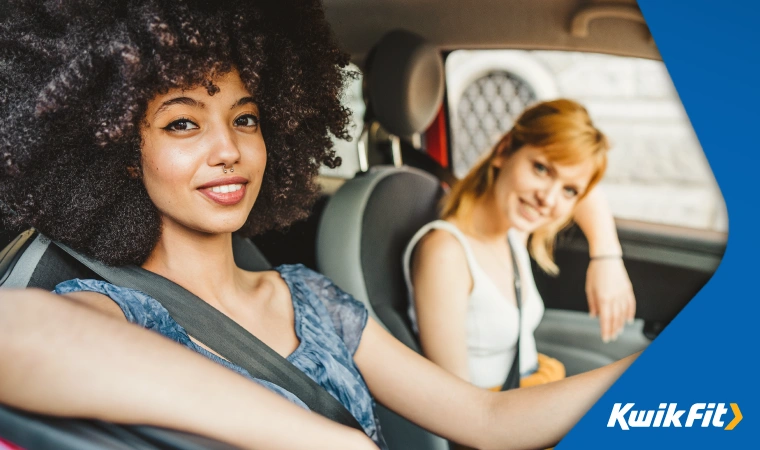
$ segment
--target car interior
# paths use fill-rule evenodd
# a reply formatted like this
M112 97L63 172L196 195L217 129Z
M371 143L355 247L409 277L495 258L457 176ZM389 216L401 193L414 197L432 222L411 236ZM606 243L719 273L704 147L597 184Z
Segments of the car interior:
M486 0L479 2L404 0L324 0L327 17L355 65L363 71L363 97L366 105L361 134L351 145L361 169L349 179L325 173L319 178L324 190L309 218L281 231L272 231L250 239L237 237L233 240L237 265L250 270L265 270L273 265L300 263L321 272L366 305L371 316L408 347L421 352L407 314L408 299L402 270L402 254L409 239L421 226L437 218L440 199L457 179L448 163L450 141L444 60L451 51L462 49L539 49L591 52L660 60L656 45L634 0L598 1L574 0L514 1ZM615 219L626 265L637 300L636 319L615 342L602 343L598 319L589 317L585 289L585 274L589 261L587 241L578 227L572 225L558 236L555 257L561 275L547 276L534 261L533 272L547 311L535 335L539 351L563 361L569 376L597 368L646 348L711 277L725 252L726 233L624 219ZM129 427L103 422L46 417L0 406L0 438L25 449L223 449L231 447L202 437L151 427ZM3 230L0 237L0 287L37 287L50 290L58 283L73 278L102 278L33 229L19 235ZM378 405L378 415L389 449L448 450L449 443Z

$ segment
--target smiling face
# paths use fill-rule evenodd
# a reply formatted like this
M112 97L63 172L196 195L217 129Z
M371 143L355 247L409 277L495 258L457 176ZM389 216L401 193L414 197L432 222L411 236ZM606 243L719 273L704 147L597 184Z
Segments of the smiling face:
M142 163L143 181L149 196L160 212L164 229L176 225L203 233L220 233L237 231L245 222L259 193L266 163L266 150L259 124L259 109L235 70L215 79L214 83L220 90L211 96L205 87L183 90L177 89L156 97L148 103L144 125L141 130L142 140Z
M526 145L509 156L497 156L492 164L500 169L492 191L497 206L511 225L521 231L530 233L546 224L569 218L580 196L584 194L596 169L596 165L591 158L576 164L560 164L550 161L542 148Z

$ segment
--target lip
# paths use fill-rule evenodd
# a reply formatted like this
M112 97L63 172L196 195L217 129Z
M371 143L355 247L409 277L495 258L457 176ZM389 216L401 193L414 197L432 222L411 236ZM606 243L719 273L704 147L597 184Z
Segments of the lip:
M542 215L538 210L538 208L522 199L518 199L519 203L518 210L521 216L530 222L534 222L539 219ZM535 212L533 213L526 210L526 205L532 207Z
M199 187L198 190L209 199L222 206L231 206L237 204L244 198L246 191L246 187L248 180L242 177L237 176L233 177L224 177L213 180ZM213 192L212 188L216 186L229 185L231 184L240 184L243 186L239 190L232 192L225 193Z
M211 188L217 186L233 184L246 184L250 181L244 177L238 176L231 176L229 177L223 177L215 179L197 188L200 189L204 189Z

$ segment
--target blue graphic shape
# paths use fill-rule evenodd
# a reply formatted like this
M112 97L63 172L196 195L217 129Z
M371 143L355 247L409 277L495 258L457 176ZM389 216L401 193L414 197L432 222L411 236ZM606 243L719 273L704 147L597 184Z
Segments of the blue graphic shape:
M724 259L712 279L562 441L558 450L608 448L622 449L661 448L758 448L760 444L756 431L758 420L758 376L754 368L760 355L760 296L758 292L758 259L760 255L760 224L758 217L760 182L760 141L756 132L760 116L760 3L747 1L734 2L639 0L639 4L706 155L727 204L729 220L729 237ZM659 404L677 402L681 410L699 402L738 403L744 419L731 431L713 427L673 428L640 428L626 431L606 426L615 402L636 404L635 409L657 409ZM734 414L730 412L723 418L730 422Z

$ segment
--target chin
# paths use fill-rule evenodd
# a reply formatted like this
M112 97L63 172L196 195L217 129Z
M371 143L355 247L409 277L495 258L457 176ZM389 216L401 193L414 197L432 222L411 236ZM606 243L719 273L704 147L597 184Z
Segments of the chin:
M513 228L521 232L527 233L531 233L540 227L544 223L541 221L530 221L526 219L519 214L514 214L510 221Z
M222 219L210 221L208 220L195 223L195 226L191 226L194 230L207 234L223 234L236 232L244 226L247 216L243 218Z

